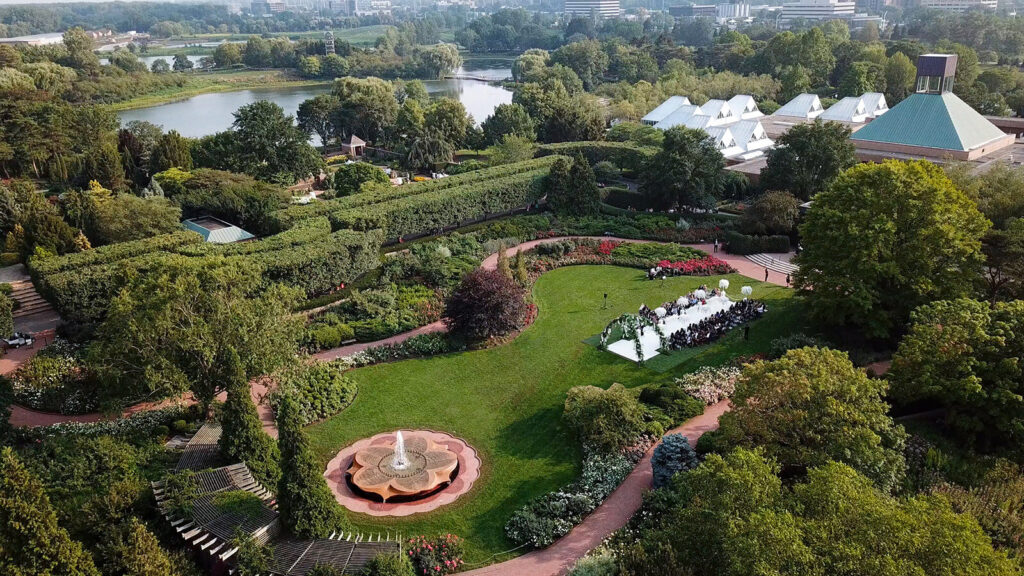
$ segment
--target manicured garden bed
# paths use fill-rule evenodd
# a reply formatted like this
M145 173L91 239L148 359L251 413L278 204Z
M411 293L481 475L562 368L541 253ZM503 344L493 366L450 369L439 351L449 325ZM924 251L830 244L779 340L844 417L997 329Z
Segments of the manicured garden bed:
M443 510L406 519L381 520L350 515L358 530L411 534L454 533L466 538L467 565L487 560L491 555L512 548L502 529L514 511L535 497L572 481L578 472L582 452L561 418L567 390L576 385L608 386L617 381L629 388L670 380L679 373L768 350L772 339L803 328L803 317L789 290L756 282L737 275L727 275L733 286L752 285L756 294L772 308L746 342L729 338L702 349L670 371L661 374L582 343L584 339L600 331L609 320L625 312L635 312L639 304L665 301L709 282L708 277L672 277L662 281L649 282L640 270L608 266L575 266L546 273L535 283L534 296L540 312L536 322L511 343L491 349L371 366L347 373L359 385L359 396L346 412L308 429L321 461L325 463L341 448L363 437L401 428L437 429L466 439L479 453L483 461L482 475L471 492ZM608 309L602 309L603 293L608 292Z

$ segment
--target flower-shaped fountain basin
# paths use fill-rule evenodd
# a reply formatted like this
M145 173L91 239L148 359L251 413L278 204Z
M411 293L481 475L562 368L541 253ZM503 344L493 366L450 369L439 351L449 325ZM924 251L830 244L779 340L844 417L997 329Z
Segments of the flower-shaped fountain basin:
M384 502L397 496L412 498L430 493L450 481L458 465L457 455L446 448L422 436L412 435L403 441L406 465L400 468L395 466L396 445L373 445L360 450L354 455L352 464L348 470L352 484L364 492L379 495Z

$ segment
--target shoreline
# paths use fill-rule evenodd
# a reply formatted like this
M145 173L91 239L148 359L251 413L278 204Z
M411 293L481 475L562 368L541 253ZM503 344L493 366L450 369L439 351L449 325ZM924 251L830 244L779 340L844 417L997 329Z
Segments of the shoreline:
M229 80L217 82L216 80L206 85L185 87L180 91L163 95L157 94L144 95L128 100L108 105L109 109L115 112L120 112L154 107L182 101L205 94L230 92L257 89L296 88L319 86L330 86L334 81L310 79L289 79L267 80L265 76L255 76L251 79L239 79L233 82ZM202 78L225 76L239 72L218 72L198 74L195 76Z

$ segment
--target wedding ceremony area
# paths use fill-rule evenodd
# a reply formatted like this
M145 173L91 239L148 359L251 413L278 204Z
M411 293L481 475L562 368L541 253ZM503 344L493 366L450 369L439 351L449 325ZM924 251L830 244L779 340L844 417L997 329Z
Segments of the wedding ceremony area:
M742 286L743 300L733 301L726 293L730 282L724 278L719 281L719 287L709 291L706 285L702 284L696 289L652 309L645 304L641 304L636 314L625 314L612 321L601 334L599 347L628 360L639 363L643 363L661 354L670 355L683 349L699 347L712 343L731 331L741 327L749 333L749 323L763 316L769 310L764 303L748 299L753 290L751 286Z

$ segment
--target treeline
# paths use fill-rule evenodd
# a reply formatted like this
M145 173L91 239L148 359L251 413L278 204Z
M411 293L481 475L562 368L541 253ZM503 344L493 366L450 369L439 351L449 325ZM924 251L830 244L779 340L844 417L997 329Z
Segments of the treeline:
M42 33L62 32L75 27L83 27L90 30L111 29L116 32L148 32L155 38L200 34L255 34L303 32L320 28L325 24L320 16L311 12L287 12L275 14L272 18L231 13L226 6L213 4L142 3L133 2L105 2L101 3L74 3L22 6L16 5L0 6L0 38ZM376 15L329 18L329 24L335 28L352 28L380 24L397 25L407 21L425 29L439 30L460 27L466 22L465 10L455 7L446 11L436 10L420 16L396 10L393 15Z

